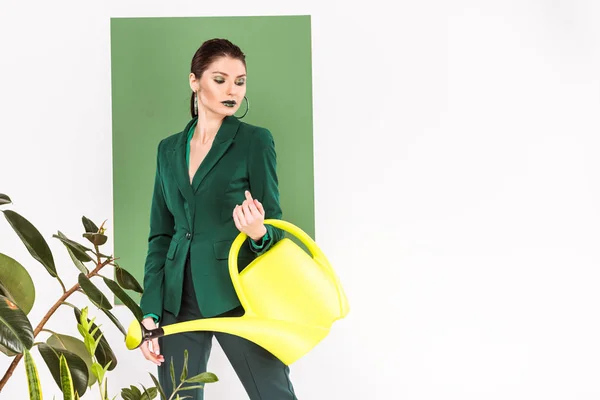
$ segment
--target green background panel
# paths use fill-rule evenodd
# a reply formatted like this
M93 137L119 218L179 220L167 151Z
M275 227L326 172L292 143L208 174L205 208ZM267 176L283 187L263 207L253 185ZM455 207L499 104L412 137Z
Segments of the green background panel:
M216 37L227 38L239 46L246 55L247 71L247 96L250 102L250 111L242 121L268 128L274 136L276 149L283 219L298 226L314 238L314 195L311 52L310 16L268 16L260 17L115 18L111 19L111 41L114 234L114 250L121 266L129 271L142 283L149 225L149 217L158 143L163 138L182 130L190 119L189 108L190 91L188 78L191 59L203 41ZM245 101L236 114L241 115L245 109ZM140 297L130 292L138 302Z

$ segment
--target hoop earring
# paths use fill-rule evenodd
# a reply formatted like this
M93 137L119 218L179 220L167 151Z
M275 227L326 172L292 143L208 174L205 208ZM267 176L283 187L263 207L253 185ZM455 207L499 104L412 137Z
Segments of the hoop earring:
M197 94L198 93L194 92L194 110L196 115L198 115L198 107L197 98Z
M249 102L247 97L245 95L244 98L246 101L247 107L245 112L242 116L238 117L234 115L235 118L240 119L244 118L248 112L249 110Z

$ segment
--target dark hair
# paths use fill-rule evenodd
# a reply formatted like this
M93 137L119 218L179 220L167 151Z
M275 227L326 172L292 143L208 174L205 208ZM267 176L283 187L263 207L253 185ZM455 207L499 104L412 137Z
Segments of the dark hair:
M191 72L195 74L196 79L200 79L202 75L209 65L214 62L217 58L227 56L241 61L246 67L245 55L240 48L228 40L226 39L215 38L206 41L198 48L193 57L191 63ZM196 117L197 114L194 108L194 93L192 92L190 100L190 110L192 117Z

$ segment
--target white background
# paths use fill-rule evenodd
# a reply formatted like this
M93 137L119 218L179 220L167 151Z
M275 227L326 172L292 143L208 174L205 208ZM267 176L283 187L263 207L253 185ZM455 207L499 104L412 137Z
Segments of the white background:
M337 399L487 399L598 399L600 395L600 253L600 136L600 3L593 0L423 1L305 2L301 7L280 1L49 1L4 1L0 6L0 191L13 197L14 209L28 217L48 239L66 281L73 282L77 272L60 243L49 237L58 230L72 236L81 233L80 216L112 221L110 63L110 17L312 14L317 238L345 286L353 310L315 350L292 366L292 378L300 400ZM0 251L16 258L33 273L39 294L30 318L36 323L59 294L59 287L27 252L6 222L0 221ZM109 375L112 396L130 384L151 384L147 372L154 369L138 352L128 352L110 322L98 316L119 358L119 367ZM208 367L222 380L207 387L207 399L244 399L246 394L217 346ZM25 375L22 362L1 395L0 399L26 399ZM77 336L70 309L60 310L47 327ZM46 399L60 393L35 350ZM0 374L7 369L10 359L0 358ZM131 315L120 307L116 312L127 322Z

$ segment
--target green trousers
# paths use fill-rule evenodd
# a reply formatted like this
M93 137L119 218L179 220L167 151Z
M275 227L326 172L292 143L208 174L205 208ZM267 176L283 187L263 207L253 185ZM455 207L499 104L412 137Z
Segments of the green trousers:
M233 335L217 332L198 331L175 334L159 338L160 349L166 361L158 367L158 379L165 391L167 398L172 394L173 389L170 368L171 358L173 361L176 381L178 385L184 361L184 349L188 350L188 378L206 371L211 349L213 336L216 338L244 387L250 400L297 400L289 375L289 367L263 348L243 338ZM165 310L160 321L162 325L203 318L197 303L191 275L189 258L186 264L181 310L177 317ZM190 400L204 400L204 389L194 389L179 392L181 396L190 396ZM240 316L244 313L243 308L239 307L221 315L225 316ZM225 382L219 381L206 385L228 384Z

